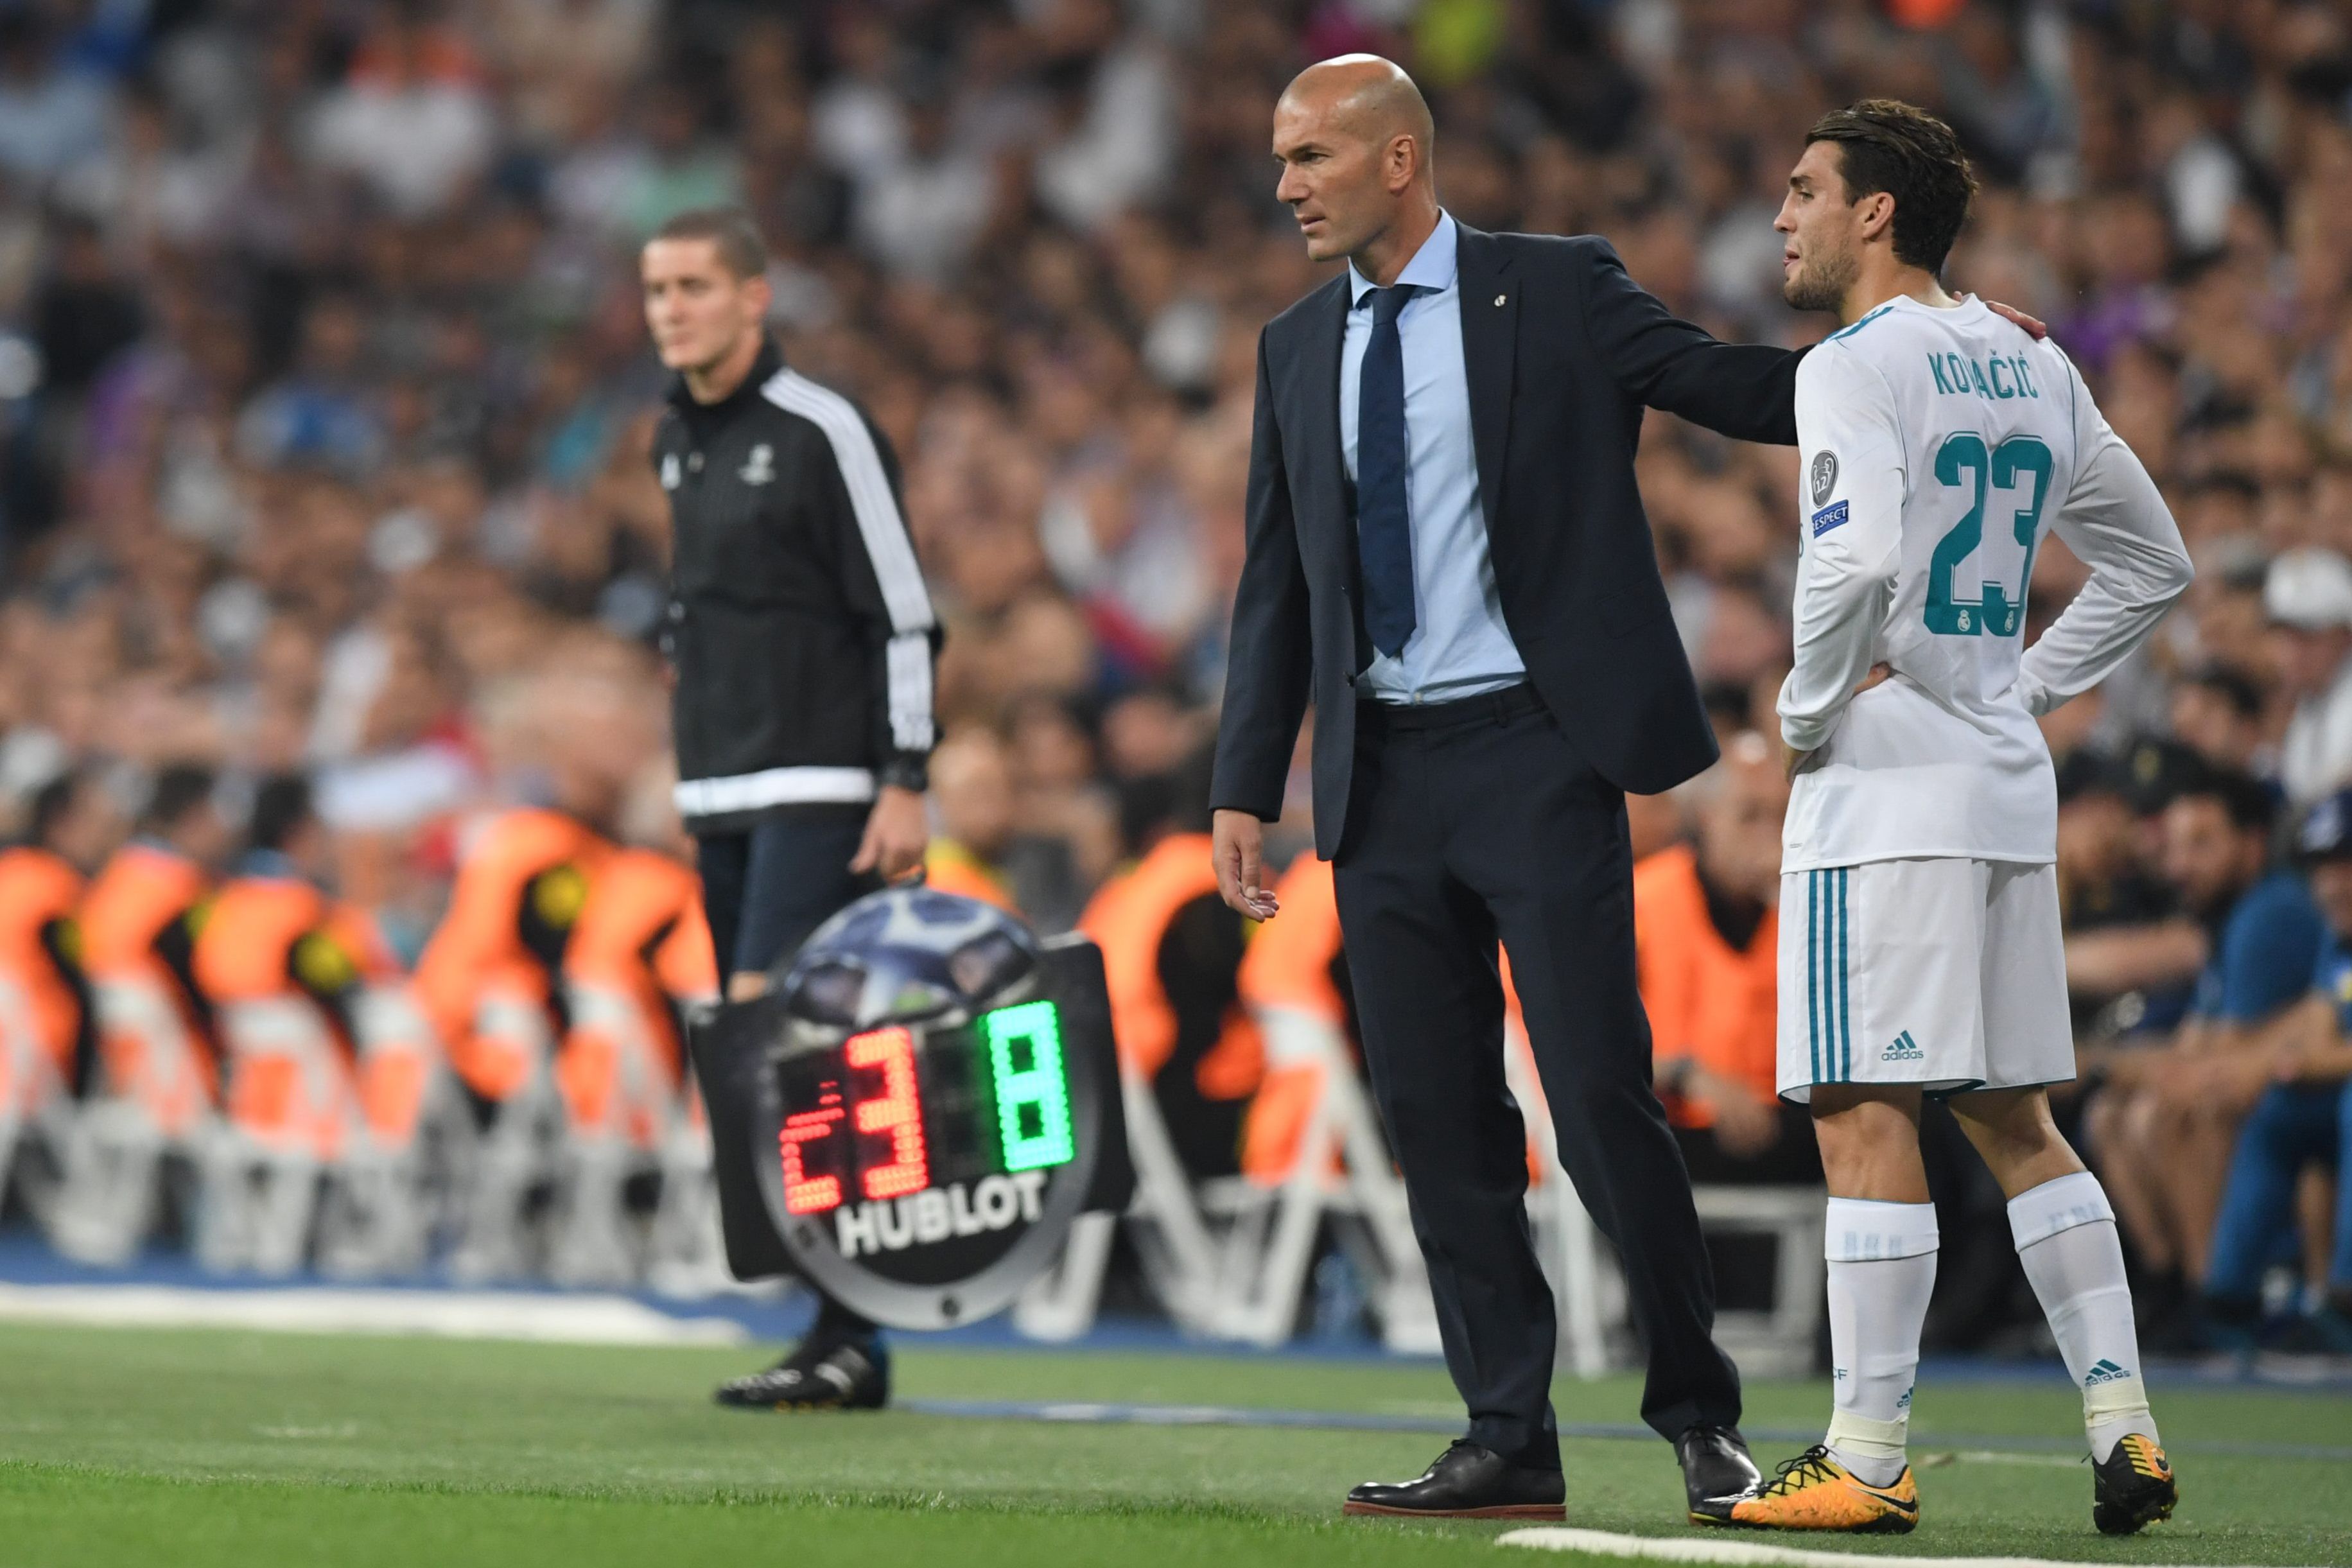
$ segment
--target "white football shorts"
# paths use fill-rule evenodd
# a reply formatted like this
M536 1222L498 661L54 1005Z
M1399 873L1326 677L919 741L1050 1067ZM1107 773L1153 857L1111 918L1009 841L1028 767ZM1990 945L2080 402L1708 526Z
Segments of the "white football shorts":
M1933 1094L2071 1081L2075 1070L2054 865L1921 858L1783 873L1779 913L1778 1089L1783 1100L1804 1104L1817 1083L1914 1084Z

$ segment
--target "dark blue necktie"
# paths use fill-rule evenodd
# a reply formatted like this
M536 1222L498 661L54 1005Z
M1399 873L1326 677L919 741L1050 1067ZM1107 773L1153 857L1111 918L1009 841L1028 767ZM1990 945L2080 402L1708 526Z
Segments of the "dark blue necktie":
M1414 289L1402 285L1372 289L1373 326L1360 365L1358 417L1358 515L1365 628L1377 650L1391 657L1399 654L1415 627L1414 580L1407 492L1408 453L1406 439L1403 372L1398 315Z

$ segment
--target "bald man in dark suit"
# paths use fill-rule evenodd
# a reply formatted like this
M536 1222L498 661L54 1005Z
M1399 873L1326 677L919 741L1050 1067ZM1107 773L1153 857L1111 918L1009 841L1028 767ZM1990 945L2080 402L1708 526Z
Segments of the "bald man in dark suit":
M1438 205L1427 105L1395 65L1360 55L1318 64L1292 82L1276 109L1273 148L1310 255L1349 268L1268 324L1261 339L1245 566L1238 589L1213 792L1220 886L1237 910L1277 918L1259 850L1261 821L1277 816L1303 710L1315 703L1314 801L1318 852L1330 858L1370 1077L1406 1181L1451 1372L1470 1412L1466 1435L1415 1481L1357 1487L1349 1512L1559 1518L1564 1492L1549 1388L1556 1334L1553 1304L1527 1230L1523 1124L1504 1082L1497 942L1507 950L1566 1163L1580 1196L1622 1259L1634 1320L1650 1350L1643 1417L1677 1447L1694 1514L1722 1512L1759 1481L1741 1436L1738 1374L1712 1342L1713 1287L1686 1174L1652 1084L1649 1031L1636 987L1625 792L1662 792L1707 767L1717 752L1671 615L1634 482L1634 447L1645 407L1665 408L1736 438L1791 444L1795 353L1719 343L1636 287L1605 239L1479 233Z

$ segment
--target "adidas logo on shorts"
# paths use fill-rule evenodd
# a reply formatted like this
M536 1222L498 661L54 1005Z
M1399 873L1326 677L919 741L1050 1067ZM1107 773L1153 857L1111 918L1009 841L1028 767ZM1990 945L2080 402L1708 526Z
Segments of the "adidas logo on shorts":
M2086 1387L2124 1378L2130 1375L2126 1370L2111 1360L2102 1358L2086 1374L2084 1381Z
M1906 1029L1882 1050L1882 1061L1888 1062L1923 1060L1924 1053Z

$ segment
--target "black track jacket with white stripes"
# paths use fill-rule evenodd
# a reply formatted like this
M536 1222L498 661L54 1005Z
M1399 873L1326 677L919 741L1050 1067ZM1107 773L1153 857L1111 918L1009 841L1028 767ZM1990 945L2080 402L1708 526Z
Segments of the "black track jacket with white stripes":
M676 800L688 830L727 832L799 805L869 802L880 783L921 788L935 735L934 667L940 634L901 511L898 462L887 439L853 401L787 368L771 339L740 387L718 404L699 405L677 380L653 440L652 463L672 506L672 590L664 640L677 674L673 710L679 776Z

